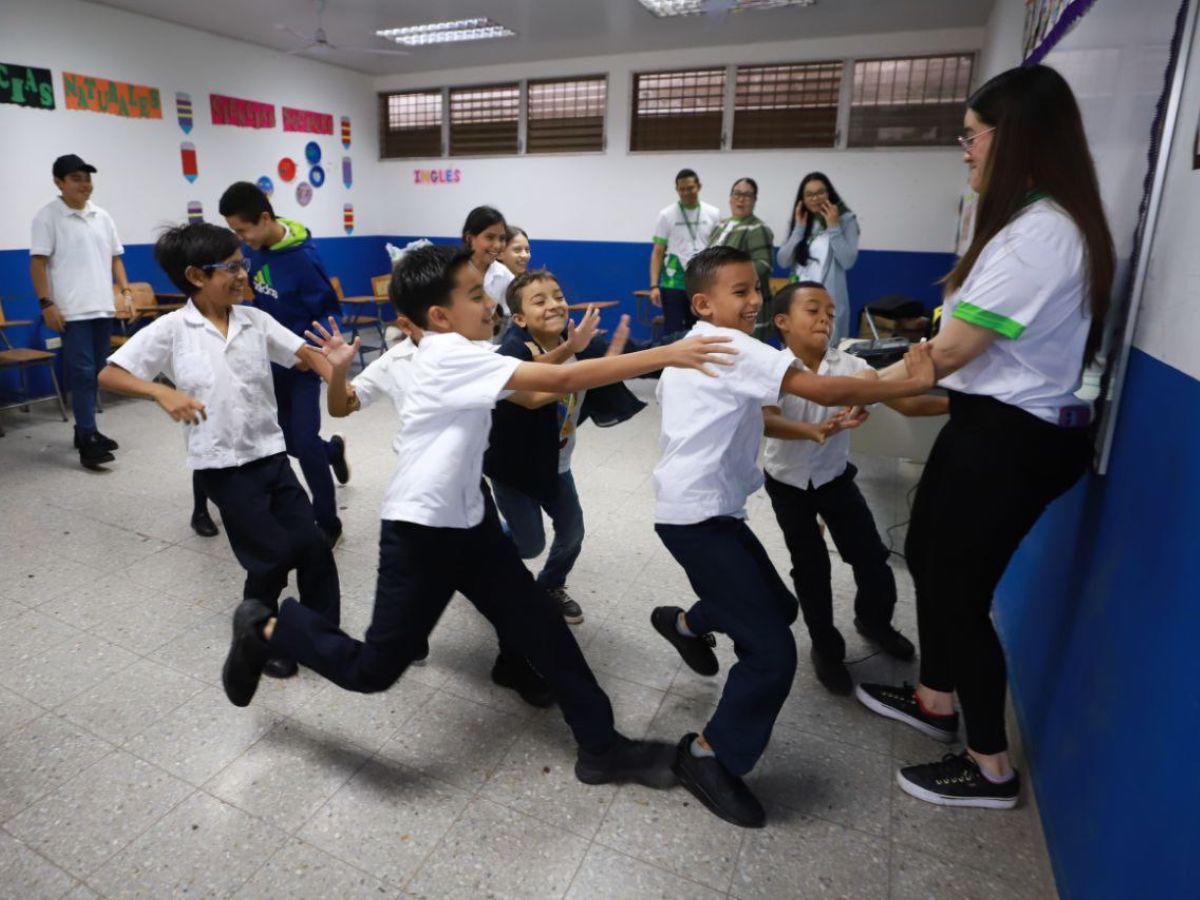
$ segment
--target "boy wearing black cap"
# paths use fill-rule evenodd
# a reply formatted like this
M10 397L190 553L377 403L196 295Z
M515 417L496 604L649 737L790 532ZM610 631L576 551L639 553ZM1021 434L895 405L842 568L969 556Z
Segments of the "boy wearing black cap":
M132 315L132 295L121 257L124 251L111 216L89 201L93 188L91 176L97 169L72 153L55 159L51 172L61 195L38 211L32 223L30 272L45 324L63 336L63 357L69 376L75 424L74 443L83 466L92 470L113 460L118 444L97 430L95 416L98 371L104 367L109 350L111 321L116 313L112 284L117 282L125 309Z

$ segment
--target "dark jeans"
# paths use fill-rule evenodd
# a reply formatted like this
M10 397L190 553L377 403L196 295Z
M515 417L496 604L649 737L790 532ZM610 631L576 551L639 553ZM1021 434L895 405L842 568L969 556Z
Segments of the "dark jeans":
M1005 722L1006 669L1003 651L990 618L993 593L1017 547L1050 502L1068 490L1086 470L1092 447L1088 428L1062 429L994 399L950 392L950 419L936 439L917 490L906 545L907 561L916 589L922 684L937 691L957 691L970 749L989 755L1007 749Z
M598 754L609 750L616 739L610 702L596 681L559 609L524 566L511 540L502 531L491 497L487 495L484 520L472 529L440 528L386 520L381 525L380 558L373 615L363 641L351 638L326 619L288 599L284 601L270 644L272 653L292 657L346 690L368 693L387 690L414 660L426 655L428 637L455 591L460 591L493 625L503 646L528 661L547 682L581 748Z
M888 560L889 553L879 537L870 509L854 481L857 470L851 463L841 475L820 487L801 489L766 476L765 486L788 547L792 565L791 575L813 646L823 656L840 660L845 656L845 643L833 620L833 603L829 554L817 521L818 515L824 520L844 561L852 567L856 584L855 616L867 626L883 627L890 624L896 600L896 585Z
M195 470L199 485L220 511L231 548L245 571L244 597L257 599L274 607L286 585L289 571L295 568L301 603L336 627L340 614L340 585L333 554L315 524L309 499L297 480L285 453L280 453L233 468Z
M697 319L692 310L686 290L671 288L660 288L664 320L663 334L668 335L681 331L687 331L696 323Z
M321 378L312 372L272 366L279 421L285 440L288 454L298 460L312 498L312 505L317 523L327 530L336 531L340 526L330 465L333 454L332 445L320 437L321 416L320 405Z
M492 486L496 503L508 526L512 538L522 559L532 559L543 551L546 542L542 509L550 516L554 529L554 535L549 555L537 579L538 583L547 588L556 588L564 585L581 551L584 535L583 513L572 475L569 471L558 475L557 487L553 502L543 503L516 488L494 480Z
M99 318L67 322L62 344L64 364L68 376L76 433L86 434L97 431L95 417L98 373L106 364L110 348L110 338L112 331L112 318Z
M655 529L665 546L686 572L698 600L685 614L692 633L719 632L731 637L738 662L730 669L721 698L703 733L725 768L741 776L753 768L765 749L780 709L791 689L797 661L795 642L790 627L797 615L797 603L778 574L765 551L744 520L730 517L715 517L693 525L655 525Z

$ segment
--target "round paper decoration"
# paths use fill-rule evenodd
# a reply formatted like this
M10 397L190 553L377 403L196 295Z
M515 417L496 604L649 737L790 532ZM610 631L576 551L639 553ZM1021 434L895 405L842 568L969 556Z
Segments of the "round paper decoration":
M257 179L257 185L268 198L274 193L274 185L270 177L264 175Z
M344 229L347 235L352 234L354 227L354 209L353 204L345 203L343 209L344 214L343 219Z
M309 141L305 147L305 157L309 163L315 165L321 161L321 150L319 144L315 141Z
M278 167L278 172L279 176L283 182L290 182L295 177L296 171L296 164L291 158L285 157L280 160Z
M319 188L325 183L325 173L323 169L320 165L313 165L310 170L309 175L309 180L314 188Z
M352 165L351 158L347 156L342 159L342 176L344 186L348 189L352 186L353 182Z
M296 188L296 199L299 205L303 207L308 205L312 198L313 191L311 185L307 182L300 182Z

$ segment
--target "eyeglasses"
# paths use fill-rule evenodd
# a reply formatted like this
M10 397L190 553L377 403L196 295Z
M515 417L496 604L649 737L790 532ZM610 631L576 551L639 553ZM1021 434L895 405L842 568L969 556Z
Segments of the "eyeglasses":
M804 192L804 199L817 199L823 197L828 197L828 191L825 189L821 189L814 192Z
M239 273L248 273L251 267L251 263L247 258L227 263L217 263L200 266L201 269L208 270L223 270L232 275L236 275Z
M747 200L756 198L756 193L747 191L733 191L730 195L731 199L738 199Z
M996 130L995 126L971 135L959 135L956 139L961 148L966 152L970 152L974 144L979 138Z

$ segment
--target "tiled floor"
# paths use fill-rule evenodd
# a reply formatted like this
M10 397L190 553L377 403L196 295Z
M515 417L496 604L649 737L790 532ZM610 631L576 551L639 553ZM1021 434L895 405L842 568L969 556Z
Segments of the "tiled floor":
M533 710L487 679L496 643L483 619L461 599L454 601L432 638L432 658L382 696L349 695L306 673L288 683L266 681L249 710L227 703L217 681L242 577L224 539L199 539L189 529L190 490L178 429L152 404L111 398L100 427L123 444L116 464L103 474L82 471L70 449L70 433L47 405L3 413L0 469L0 897L478 897L1042 897L1054 894L1036 810L1030 801L1014 812L950 810L924 805L898 792L892 777L898 763L934 759L944 748L820 689L811 675L801 626L801 668L767 754L749 780L769 807L770 824L762 831L736 830L705 812L685 791L583 786L572 777L573 746L557 712ZM657 411L653 405L631 423L607 431L586 425L574 460L589 533L571 588L587 614L577 638L611 698L624 733L673 739L702 723L722 683L693 676L648 628L650 607L690 597L685 577L653 535L649 475L656 457ZM339 492L347 538L338 553L347 629L359 634L370 617L379 503L390 470L393 412L382 404L345 421L354 480ZM916 468L894 461L862 460L860 480L882 528L902 520ZM752 499L751 523L784 573L788 559L768 504L761 495ZM913 677L913 670L875 655L853 666L858 677ZM849 625L853 580L833 555L840 622ZM899 627L915 633L911 585L900 564ZM868 657L868 649L848 630L851 658Z

